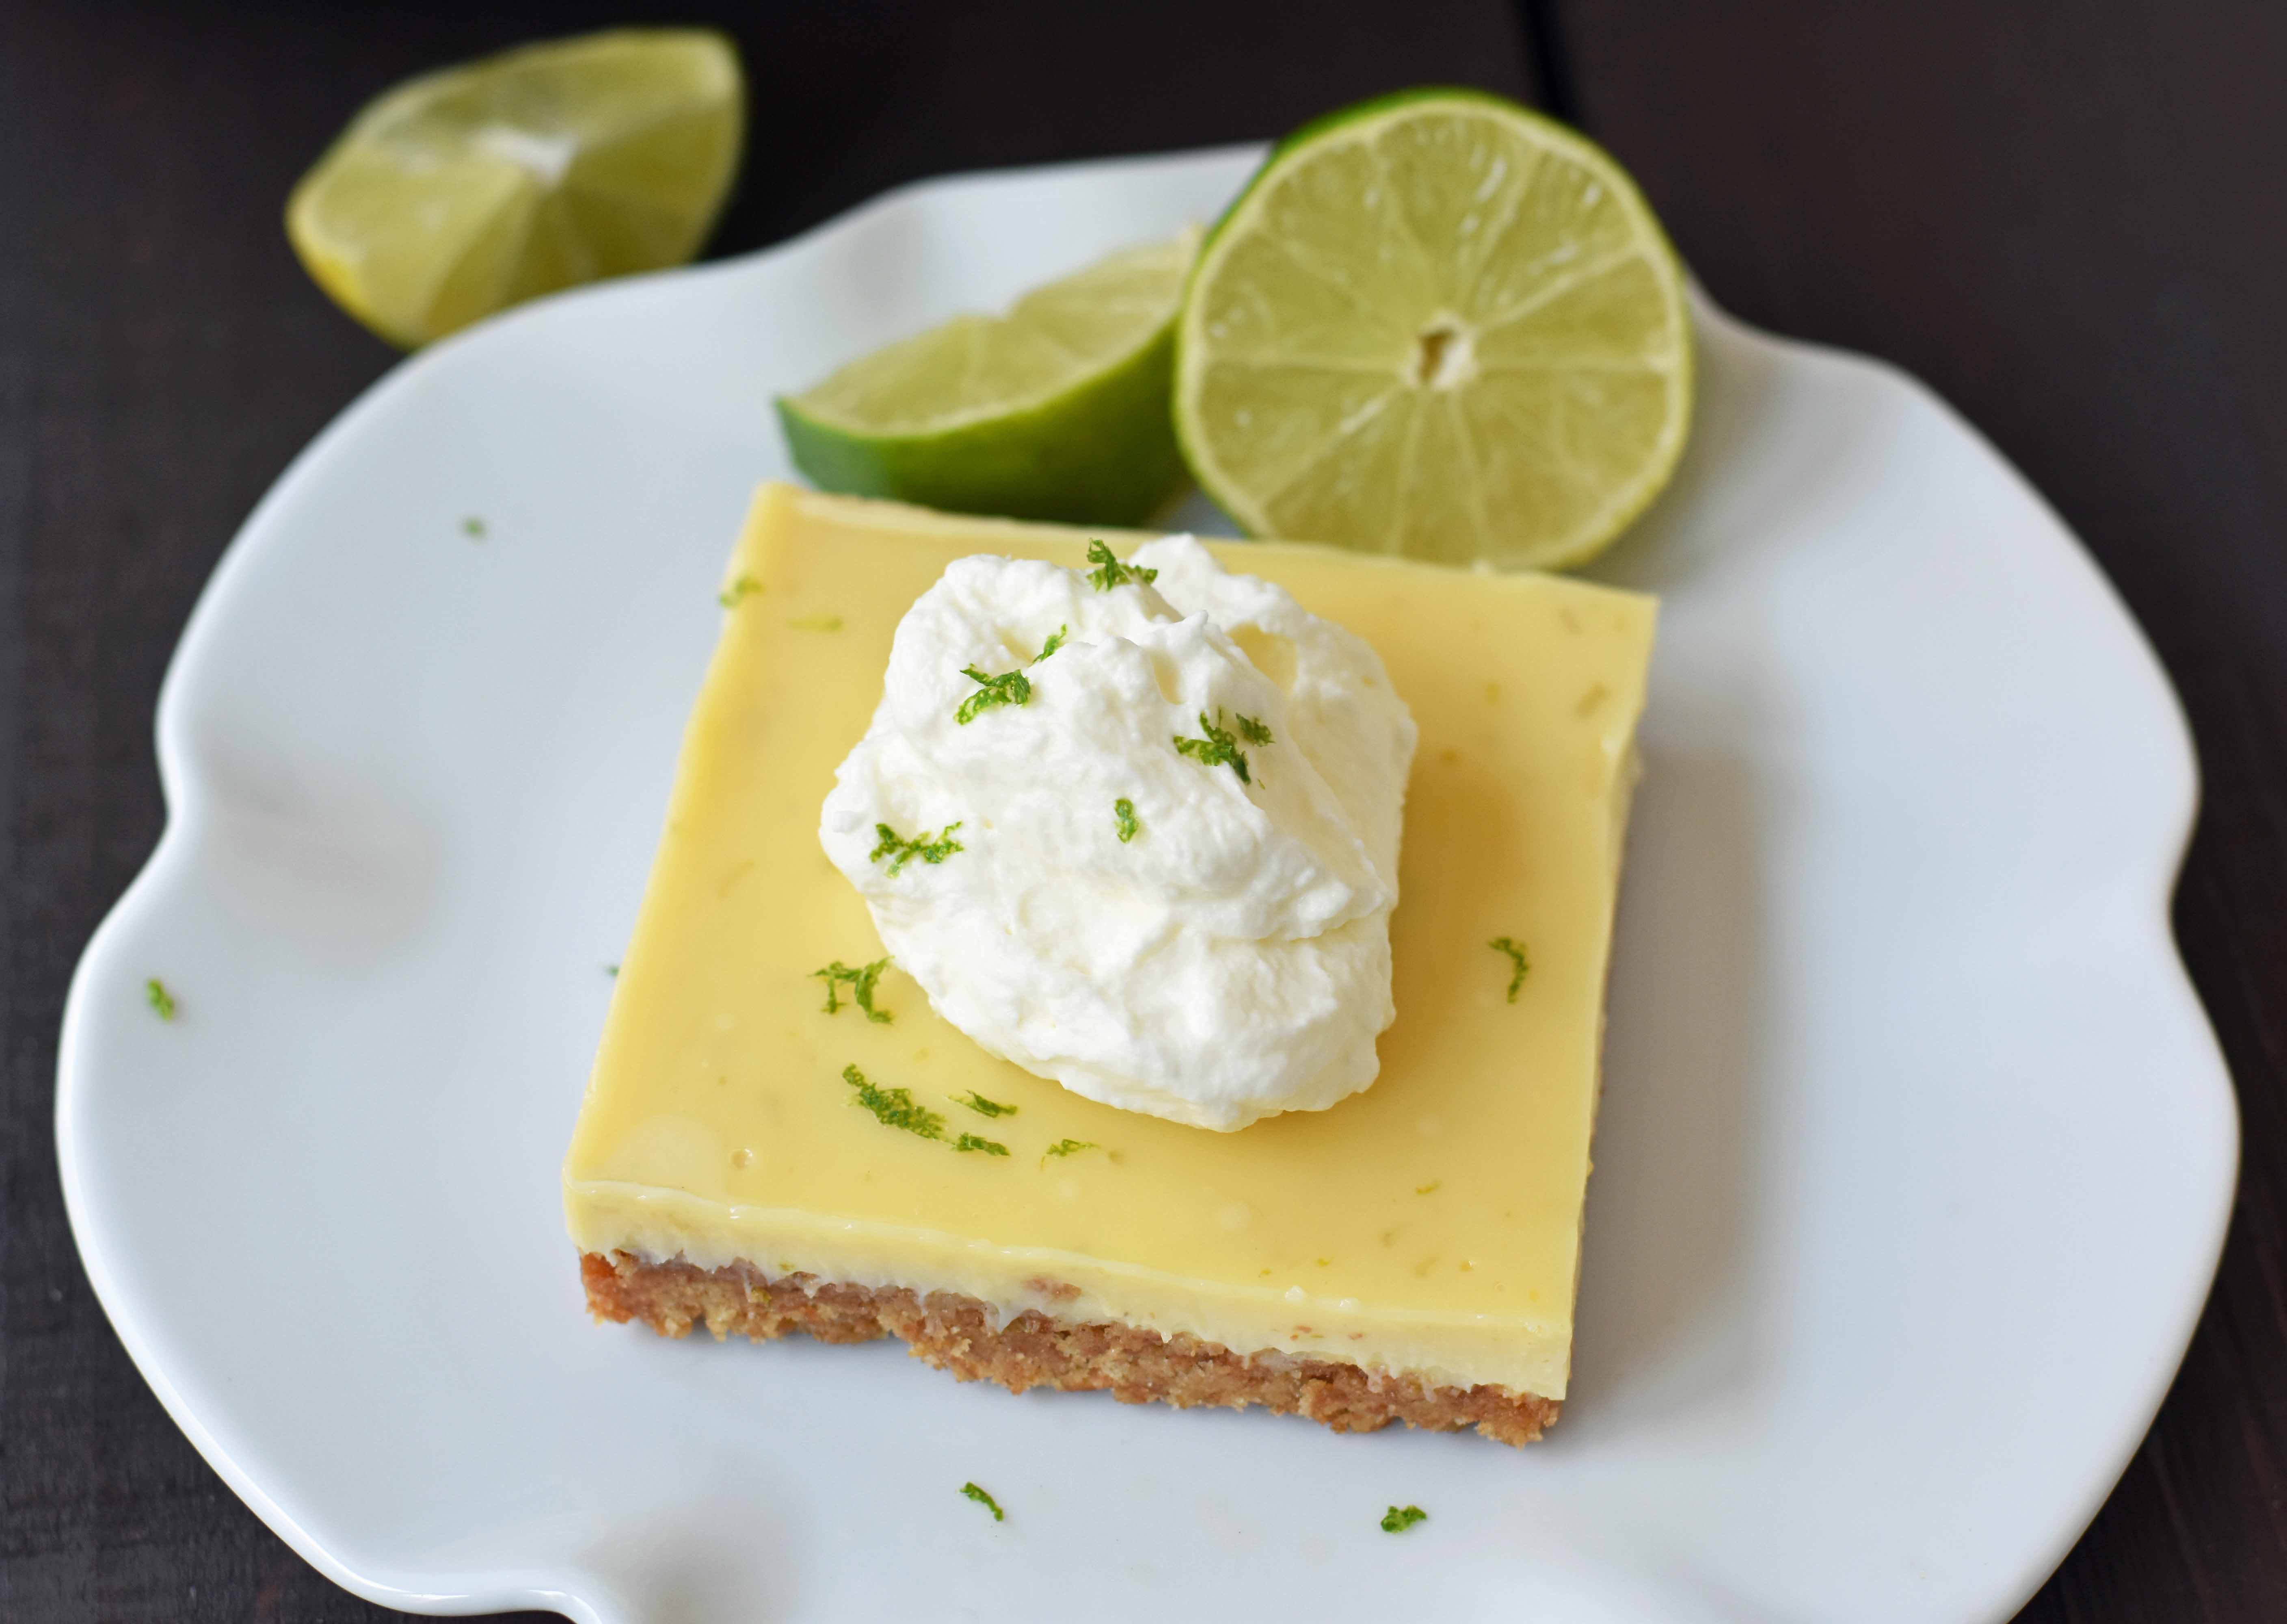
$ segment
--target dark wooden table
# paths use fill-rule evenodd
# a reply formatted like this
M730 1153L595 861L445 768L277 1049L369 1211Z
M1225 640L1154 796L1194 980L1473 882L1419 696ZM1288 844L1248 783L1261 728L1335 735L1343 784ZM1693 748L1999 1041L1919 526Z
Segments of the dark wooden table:
M871 0L761 0L715 9L742 44L754 92L748 170L714 251L759 248L904 180L935 171L1266 138L1347 99L1419 81L1476 83L1535 100L1599 137L1634 169L1713 296L1753 322L1887 357L1929 381L2002 446L2086 540L2173 673L2199 742L2207 795L2175 911L2179 938L2236 1078L2247 1133L2244 1174L2219 1286L2160 1420L2103 1511L2023 1620L2251 1623L2287 1619L2287 7L2267 3L1609 0L1201 0L893 6ZM224 543L294 452L394 358L324 301L288 254L279 216L289 184L360 101L405 73L523 39L635 19L646 8L463 0L394 6L273 0L12 0L0 9L0 1015L6 1040L0 1285L0 1618L329 1620L384 1616L307 1568L226 1490L162 1414L92 1301L63 1219L51 1139L56 1033L68 974L88 934L150 850L162 822L149 736L155 690L178 629Z

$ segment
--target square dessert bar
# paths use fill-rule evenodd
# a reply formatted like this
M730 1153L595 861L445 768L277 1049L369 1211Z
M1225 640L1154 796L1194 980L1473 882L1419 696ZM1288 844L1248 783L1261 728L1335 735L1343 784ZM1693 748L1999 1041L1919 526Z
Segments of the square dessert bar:
M895 1334L935 1365L1012 1388L1108 1389L1125 1400L1265 1407L1360 1431L1398 1420L1527 1443L1555 1418L1566 1389L1615 891L1655 614L1650 598L1548 575L1479 573L1282 543L1219 544L1226 567L1265 577L1373 644L1419 723L1393 934L1397 1022L1381 1037L1380 1080L1337 1106L1219 1134L1096 1104L993 1057L934 1014L917 986L891 966L878 976L872 1018L826 971L883 957L866 905L819 847L819 814L837 766L868 726L898 619L954 558L985 552L1080 565L1089 532L958 517L771 485L761 490L725 577L724 632L686 735L667 824L564 1171L567 1216L593 1313L660 1330L852 1341ZM933 1134L884 1121L908 1108L936 1120Z

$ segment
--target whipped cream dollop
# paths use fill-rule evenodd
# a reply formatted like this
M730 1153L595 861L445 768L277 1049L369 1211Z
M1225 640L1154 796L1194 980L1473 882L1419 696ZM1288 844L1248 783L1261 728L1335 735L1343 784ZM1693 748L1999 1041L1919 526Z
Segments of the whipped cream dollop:
M1191 536L1151 541L1120 567L1089 572L984 555L954 561L896 631L882 698L867 733L840 768L820 822L825 852L866 897L885 948L946 1019L985 1049L1089 1099L1201 1127L1231 1131L1278 1111L1322 1109L1373 1082L1379 1068L1374 1040L1394 1018L1389 934L1415 724L1372 647L1262 579L1228 572Z

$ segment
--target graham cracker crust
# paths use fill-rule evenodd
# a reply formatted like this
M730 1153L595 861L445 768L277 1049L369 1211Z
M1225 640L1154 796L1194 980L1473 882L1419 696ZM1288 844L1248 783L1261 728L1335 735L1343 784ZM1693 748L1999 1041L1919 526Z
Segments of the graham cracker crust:
M1513 1446L1535 1442L1560 1414L1559 1401L1494 1385L1431 1386L1411 1376L1373 1372L1354 1364L1272 1352L1245 1355L1182 1333L1172 1336L1116 1322L1070 1323L1026 1311L996 1329L989 1305L971 1297L836 1283L800 1273L773 1279L742 1263L707 1272L683 1261L652 1263L616 1251L582 1254L582 1273L591 1313L600 1320L643 1322L662 1336L680 1338L702 1323L718 1341L735 1331L759 1342L800 1332L835 1344L898 1336L915 1356L964 1380L991 1379L1016 1394L1037 1386L1064 1391L1109 1390L1120 1402L1265 1408L1305 1416L1339 1432L1373 1431L1398 1420L1416 1428L1451 1431L1473 1426L1485 1437Z

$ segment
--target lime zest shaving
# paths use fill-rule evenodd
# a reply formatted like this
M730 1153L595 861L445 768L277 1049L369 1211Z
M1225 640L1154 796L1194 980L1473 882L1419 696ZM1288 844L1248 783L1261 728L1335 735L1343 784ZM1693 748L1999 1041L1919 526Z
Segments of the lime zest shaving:
M961 1492L963 1496L984 1506L990 1510L996 1522L1005 1521L1005 1513L990 1494L974 1482L966 1482L962 1486Z
M886 873L895 878L908 861L916 859L931 865L941 863L947 857L965 848L951 837L962 824L958 821L949 824L934 838L925 832L909 839L900 838L887 823L876 824L877 845L869 855L869 862L880 862L885 857L891 859Z
M1402 1508L1391 1505L1379 1525L1384 1532L1393 1533L1402 1533L1428 1519L1428 1514L1417 1506L1409 1505Z
M842 1005L837 995L840 985L851 986L853 1002L871 1023L888 1024L894 1019L891 1012L876 1009L873 1002L877 981L891 961L886 957L854 969L837 960L810 974L827 982L827 999L823 1012L830 1015L837 1013Z
M1198 717L1204 737L1195 739L1175 735L1172 740L1177 752L1208 767L1230 766L1242 783L1252 784L1247 756L1238 746L1234 734L1220 725L1224 713L1218 708L1215 721L1211 722L1203 711ZM1242 724L1252 720L1241 717Z
M1488 945L1491 949L1508 956L1512 962L1513 970L1507 989L1507 1002L1515 1004L1531 967L1525 949L1507 935L1492 939Z
M855 1103L875 1116L883 1125L906 1131L925 1139L944 1139L944 1118L915 1102L906 1088L882 1089L873 1084L853 1063L843 1068L843 1080L857 1091Z
M1148 585L1156 580L1158 571L1122 563L1102 540L1093 539L1088 543L1087 560L1099 567L1088 572L1088 577L1098 591L1108 591L1119 586L1131 584Z
M1114 808L1118 840L1123 844L1130 842L1142 830L1131 799L1121 798L1115 800Z
M995 1101L982 1096L972 1090L967 1094L958 1097L958 1101L980 1115L993 1117L1017 1115L1017 1106Z
M160 979L154 977L147 980L146 985L146 999L151 1008L162 1021L172 1021L177 1018L178 1007L176 999Z
M978 690L962 700L955 711L956 724L966 726L986 710L1007 706L1022 706L1029 703L1032 684L1021 670L990 676L972 665L963 668L961 674L980 685Z

